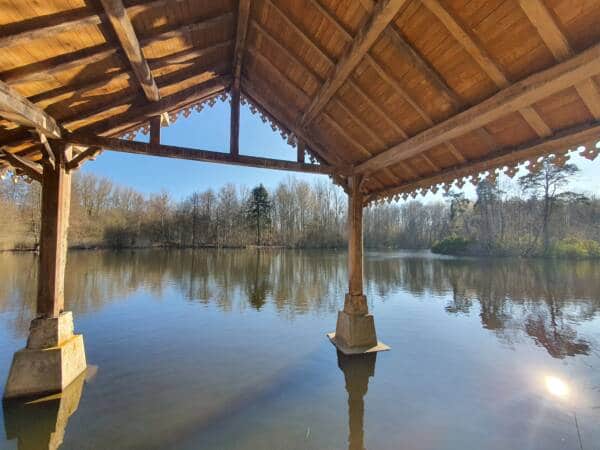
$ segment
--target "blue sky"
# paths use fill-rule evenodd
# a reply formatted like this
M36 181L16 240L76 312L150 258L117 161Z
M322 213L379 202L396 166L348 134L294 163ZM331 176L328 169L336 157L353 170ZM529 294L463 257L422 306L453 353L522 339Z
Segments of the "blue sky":
M291 176L309 181L321 178L327 180L326 176L215 164L136 155L106 151L96 161L88 162L82 170L109 178L119 185L128 186L147 194L155 193L164 189L170 193L174 199L181 199L193 192L211 188L215 190L230 182L240 186L252 187L262 182L267 188L273 188L281 181ZM229 102L218 101L213 108L207 106L199 113L195 112L187 119L182 116L174 123L161 131L161 143L202 149L227 152L229 148ZM282 159L295 159L295 149L289 146L278 133L272 131L269 124L264 124L258 115L253 115L247 106L242 106L240 125L240 153L248 155L261 156ZM572 188L581 192L600 194L600 156L593 163L577 155L570 160L579 166L581 171L574 182ZM474 189L467 184L464 189L467 195L473 195ZM433 200L441 198L441 193L435 195L429 194L425 200ZM140 135L138 139L143 140L148 138Z

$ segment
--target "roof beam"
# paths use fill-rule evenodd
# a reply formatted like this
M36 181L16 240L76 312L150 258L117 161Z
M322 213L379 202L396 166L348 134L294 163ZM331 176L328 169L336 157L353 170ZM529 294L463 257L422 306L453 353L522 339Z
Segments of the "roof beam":
M80 168L83 164L89 160L94 160L102 151L101 147L94 146L96 147L90 147L83 151L78 154L66 163L66 167L67 171L71 171Z
M237 165L251 167L321 174L332 174L336 172L332 166L301 163L290 161L241 155L234 156L226 153L167 145L159 145L126 140L74 133L66 135L63 142L72 144L103 148L107 150L136 154L180 159Z
M451 34L483 70L498 88L502 89L511 84L506 75L485 49L474 34L437 0L421 0L424 5L438 18ZM538 136L543 137L551 135L552 131L539 115L532 107L528 106L519 112Z
M55 138L61 136L61 132L60 128L54 119L2 81L0 81L0 115L11 121L25 126L34 128L44 135Z
M233 80L231 92L230 129L230 153L233 155L239 155L239 137L240 115L240 90L242 67L247 38L249 19L250 14L251 0L240 0L238 4L238 9L236 39L232 64Z
M107 16L116 34L138 80L148 100L153 101L158 101L160 97L159 91L151 71L143 54L137 37L130 19L123 4L122 0L100 0L103 6Z
M530 105L553 94L583 81L600 72L600 43L592 47L572 58L545 70L532 75L510 86L488 99L446 120L403 142L388 149L356 167L357 173L363 173L380 169L403 160L410 158L431 148L479 128L510 113Z
M42 167L38 164L33 162L26 158L22 158L15 154L11 153L3 147L1 150L6 162L15 169L21 171L31 178L41 183L42 177Z
M420 188L427 188L431 186L495 169L504 165L514 165L515 161L523 161L536 158L560 150L564 150L581 145L593 145L600 135L600 122L597 121L584 127L579 126L557 133L551 137L538 139L534 142L515 147L504 148L477 160L473 160L460 166L443 170L441 173L393 188L371 193L371 199L393 195L405 192L410 192Z
M425 121L430 126L434 124L431 118L390 73L377 61L372 56L367 53L365 59L385 82L392 87L398 95L416 111ZM337 29L345 38L348 41L352 41L352 36L339 21L336 17L320 4L319 0L309 0L311 4L321 12ZM392 120L388 116L381 108L376 105L373 108L379 111L386 121L390 122L396 133L405 139L409 136ZM452 143L447 143L447 147L451 154L461 163L466 161L464 157L456 148ZM369 0L362 4L370 14L374 6L373 0ZM350 80L354 88L359 89L354 82ZM370 104L373 103L371 99L366 97Z
M558 62L561 62L573 56L574 52L567 38L559 26L553 14L542 0L519 0L520 5L530 21L537 30L545 44ZM589 79L575 85L575 87L580 97L592 115L596 119L600 119L600 93L594 81Z
M94 25L99 25L105 17L104 14L98 14L90 13L90 9L82 8L69 13L62 12L28 20L15 24L20 30L13 33L4 33L0 38L0 50L13 46L26 44L36 39L47 38L57 34L69 31L73 31L73 28ZM7 28L6 24L3 28Z
M386 28L392 21L406 0L383 0L377 3L370 20L357 34L351 46L339 60L330 78L322 85L321 89L317 94L300 120L300 124L305 127L321 112L329 101L348 78L357 66Z

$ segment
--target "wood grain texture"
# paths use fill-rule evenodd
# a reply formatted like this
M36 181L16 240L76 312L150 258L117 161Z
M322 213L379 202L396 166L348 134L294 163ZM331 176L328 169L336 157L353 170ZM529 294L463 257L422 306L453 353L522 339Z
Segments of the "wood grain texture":
M41 133L49 137L61 137L61 132L60 128L54 119L21 95L5 83L0 80L0 116L19 124L36 129Z
M374 157L370 160L357 166L358 173L377 170L399 161L409 158L448 140L484 126L489 123L509 113L531 105L537 101L583 81L600 72L600 43L576 56L551 68L533 75L508 87L492 97L401 143Z
M124 52L148 100L153 101L158 101L160 97L159 91L149 66L144 56L139 42L130 19L123 4L122 0L100 0L103 6L106 14L112 26Z
M377 5L374 10L370 21L362 28L354 39L352 45L340 60L337 65L332 75L324 84L302 117L300 124L305 126L313 120L320 112L350 75L381 34L391 22L404 4L406 0L382 0Z

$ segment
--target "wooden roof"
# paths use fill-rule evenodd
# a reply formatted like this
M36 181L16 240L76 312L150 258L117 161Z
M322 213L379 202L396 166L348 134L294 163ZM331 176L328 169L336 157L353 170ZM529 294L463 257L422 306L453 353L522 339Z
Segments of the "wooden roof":
M226 92L251 104L292 142L300 141L323 164L339 170L338 182L353 173L366 175L363 187L370 200L431 188L470 176L476 183L479 173L505 167L509 174L517 163L528 161L534 170L537 157L554 153L561 162L564 151L586 144L585 155L593 159L600 128L600 0L48 0L43 1L1 0L0 5L0 78L6 98L17 93L54 120L58 128L81 135L118 136L147 125L151 118L167 111L174 119L179 111L198 105ZM41 159L44 150L27 123L5 110L0 123L0 143L10 152L33 161Z

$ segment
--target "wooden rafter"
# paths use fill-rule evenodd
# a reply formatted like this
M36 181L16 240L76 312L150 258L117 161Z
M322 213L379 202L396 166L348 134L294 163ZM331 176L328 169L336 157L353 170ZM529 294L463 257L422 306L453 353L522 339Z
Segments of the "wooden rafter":
M160 97L159 91L149 66L145 58L136 34L130 19L124 6L122 0L100 0L103 6L106 14L112 26L124 52L148 100L153 101L158 101Z
M574 52L567 38L557 23L553 14L542 0L519 0L520 6L536 29L544 42L557 61L561 62L573 56ZM576 90L590 112L595 119L600 119L600 91L593 80L588 79L574 85Z
M112 138L74 133L66 135L62 142L93 147L98 147L114 151L153 156L199 161L230 164L243 166L321 174L333 174L338 170L326 165L307 164L290 161L241 155L234 156L226 153L167 145L158 145Z
M101 62L120 53L119 49L107 44L102 44L72 53L55 57L22 67L1 73L0 78L11 85L19 85L37 81L47 81L48 76ZM226 13L219 16L196 23L171 28L156 35L147 36L140 40L141 47L146 47L156 43L209 29L213 27L220 27L233 18L231 13ZM155 59L149 61L150 68L154 70L170 64L176 64L187 58L193 58L195 54L197 58L201 58L208 51L216 50L220 44L214 46L201 49L194 49Z
M374 10L370 21L359 31L350 47L344 55L339 60L331 77L326 80L321 89L314 98L300 120L301 126L307 126L324 108L329 101L348 78L375 42L394 18L406 0L383 0L378 2Z
M463 24L445 7L437 0L422 0L422 2L442 23L450 33L485 72L498 88L502 89L508 86L510 82L504 72L492 58L471 30ZM552 135L552 131L535 110L531 107L527 106L520 111L521 115L536 133L541 137Z
M294 126L290 117L289 110L281 105L276 105L273 100L269 101L263 96L253 82L243 76L244 94L246 95L257 104L264 108L268 114L274 117L278 117L283 123L286 128L309 146L311 150L317 154L322 160L329 164L339 167L348 167L348 165L336 154L318 143L313 136Z
M33 162L26 158L23 158L10 152L3 147L1 150L4 157L7 162L11 166L16 170L21 171L26 175L35 180L41 182L42 176L43 171L41 166L37 163Z
M0 80L0 116L21 125L32 128L49 137L61 137L61 132L60 128L54 119L6 84Z
M470 108L379 154L356 167L359 174L380 169L416 155L433 147L477 129L509 113L519 110L553 94L583 81L600 72L600 43L574 57L550 68L532 75L502 90L492 97Z
M437 174L408 183L401 186L372 193L371 198L385 197L404 192L410 192L420 188L425 188L454 179L458 179L497 168L506 165L514 165L514 161L522 161L539 157L555 151L562 151L571 147L597 141L600 134L600 122L579 126L559 132L550 137L538 139L534 142L518 146L501 149L477 160L473 160L458 167L446 169Z
M232 67L233 79L231 94L230 134L230 153L233 155L239 155L239 137L240 115L240 91L242 67L246 45L251 4L251 0L240 0L238 6L236 37Z
M422 117L429 126L434 124L433 120L425 110L411 96L400 84L388 70L377 61L367 52L364 59L391 88ZM336 17L320 4L319 0L309 0L311 4L321 12L336 28L344 37L350 43L353 39L351 35L339 21ZM390 123L391 120L394 131L404 139L408 137L406 133L393 121L389 117L378 105L373 106L372 101L368 96L362 96L367 98L370 105L380 112L383 117ZM459 163L463 163L467 160L463 156L452 143L447 143L446 145L451 154L456 158ZM370 15L375 4L370 0L363 4ZM359 89L357 85L351 80L350 81L355 89Z
M89 147L75 156L66 163L66 168L68 172L80 168L86 161L93 160L101 153L102 149L96 146L92 146L94 147Z
M91 14L89 10L84 7L69 14L59 13L44 17L42 19L30 20L23 24L19 24L19 31L5 34L0 37L0 49L18 45L23 45L36 39L47 38L67 31L71 31L75 28L93 25L99 25L105 18L105 14Z

